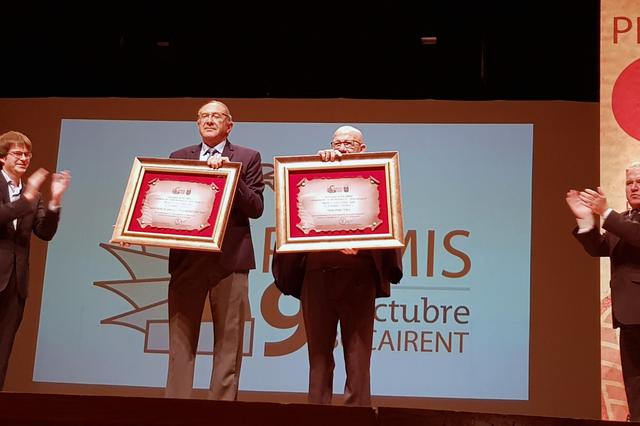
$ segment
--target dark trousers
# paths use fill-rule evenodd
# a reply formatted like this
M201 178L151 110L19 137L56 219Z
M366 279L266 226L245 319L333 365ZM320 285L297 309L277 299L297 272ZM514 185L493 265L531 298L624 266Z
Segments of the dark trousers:
M370 376L370 365L375 307L375 286L376 272L370 267L362 268L337 268L310 270L306 272L301 295L302 310L307 338L309 359L309 388L308 399L310 403L321 404L331 404L333 389L333 373L335 364L333 355L338 323L340 324L346 371L345 396L345 404L367 406L371 405Z
M620 351L623 377L630 414L631 421L640 421L640 325L620 325Z
M17 331L22 320L25 303L25 299L18 294L15 272L11 277L7 286L4 290L0 292L0 390L4 389L4 383L11 353Z

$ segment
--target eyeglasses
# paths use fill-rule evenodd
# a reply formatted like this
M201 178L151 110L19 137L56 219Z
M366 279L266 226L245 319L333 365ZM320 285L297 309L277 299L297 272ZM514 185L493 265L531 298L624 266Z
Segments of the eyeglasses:
M361 142L360 142L356 140L335 140L331 142L331 147L335 149L342 147L347 150L352 150L356 148L361 145Z
M15 151L10 151L7 153L18 159L22 159L23 157L26 159L31 159L33 154L31 152Z
M212 112L210 113L206 112L198 113L198 117L200 120L204 120L208 118L211 118L216 121L222 121L226 118L231 118L230 114L216 112Z

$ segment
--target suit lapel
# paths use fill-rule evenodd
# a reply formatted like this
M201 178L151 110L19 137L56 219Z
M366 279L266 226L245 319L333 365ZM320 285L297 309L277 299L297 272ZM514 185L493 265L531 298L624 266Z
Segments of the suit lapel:
M10 199L8 187L8 183L2 173L0 173L0 198L2 203L9 203ZM20 226L20 219L19 217L14 230L13 221L10 221L7 227L9 231L10 235L13 235Z
M610 245L610 256L612 255L617 246L621 241L620 237L612 233L607 233L609 237ZM624 216L623 220L630 220L629 216L632 212L628 211L623 214Z
M224 147L223 151L221 155L226 157L229 158L230 161L233 161L234 149L228 139Z
M620 238L617 236L613 234L609 233L610 242L611 242L610 246L610 250L609 254L611 257L613 253L617 246L620 242Z
M191 149L187 152L187 159L192 159L199 160L200 158L200 154L201 146L202 144L198 145L196 145Z
M8 188L8 184L4 177L4 176L1 172L0 175L0 198L2 203L9 203L10 201Z

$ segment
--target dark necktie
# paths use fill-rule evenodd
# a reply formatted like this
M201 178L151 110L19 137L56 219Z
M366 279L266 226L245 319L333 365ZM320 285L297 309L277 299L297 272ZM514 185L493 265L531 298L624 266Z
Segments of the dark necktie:
M640 209L636 208L631 210L630 209L628 216L631 221L636 222L640 222Z
M206 155L205 161L216 156L217 152L218 154L219 152L217 149L211 148L206 152L205 157Z
M17 188L12 182L9 183L10 193L10 202L14 202L20 198L22 188L18 189ZM12 221L13 225L13 228L16 229L17 227L17 218Z

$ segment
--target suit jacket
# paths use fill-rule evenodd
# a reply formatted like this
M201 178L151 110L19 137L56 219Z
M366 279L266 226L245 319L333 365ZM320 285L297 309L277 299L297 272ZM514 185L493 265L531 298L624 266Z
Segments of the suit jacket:
M619 213L612 211L604 222L602 227L607 231L602 235L597 227L586 233L578 234L576 228L573 232L575 236L591 256L610 257L611 271L611 277L610 281L614 326L621 324L640 324L640 223L631 221L628 217L628 213Z
M307 253L302 252L300 253L274 253L272 261L272 270L275 285L283 294L293 296L299 299L305 275L306 265L306 257ZM386 297L390 296L390 283L398 283L401 279L403 274L402 269L402 255L400 249L386 249L382 250L370 250L376 268L378 279L375 284L376 286L376 297Z
M263 212L263 192L264 186L260 153L255 150L232 144L228 140L221 156L226 156L233 162L241 162L242 166L221 249L221 253L213 253L175 249L170 249L169 262L169 271L172 275L184 273L203 273L199 265L219 264L230 272L244 272L255 268L255 262L254 251L251 238L249 218L259 218ZM199 159L201 144L196 144L171 153L170 158L185 159Z
M0 174L0 292L6 288L13 272L15 272L18 292L22 297L27 297L28 293L29 273L28 275L30 243L32 232L41 239L47 241L51 240L56 233L59 217L59 211L55 212L46 208L39 197L31 202L22 197L11 203L7 184L4 177ZM16 230L14 229L13 220L18 218Z

